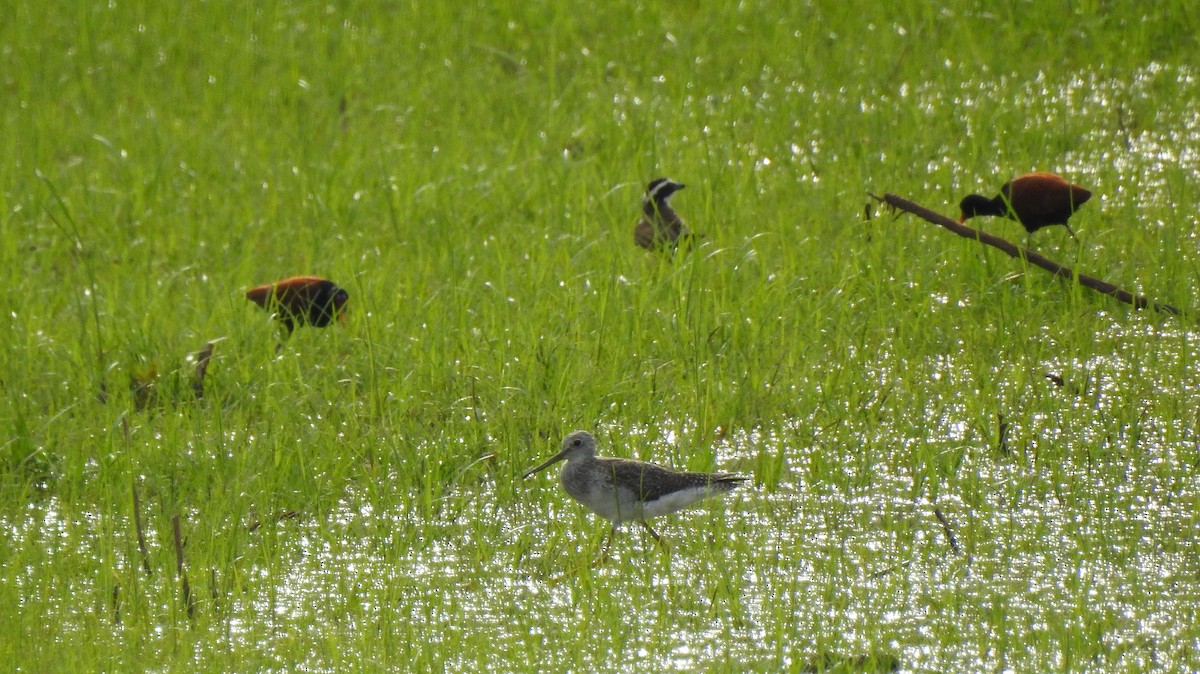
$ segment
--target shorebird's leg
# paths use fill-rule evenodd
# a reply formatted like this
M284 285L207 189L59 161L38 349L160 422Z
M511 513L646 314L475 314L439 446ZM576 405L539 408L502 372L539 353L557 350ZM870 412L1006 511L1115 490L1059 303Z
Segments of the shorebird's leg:
M647 531L654 539L660 548L664 551L670 553L670 547L665 540L663 540L659 534L649 525L649 523L643 520L641 523Z
M610 529L601 553L594 559L591 565L593 567L597 566L607 560L609 551L616 531L616 525L614 524Z

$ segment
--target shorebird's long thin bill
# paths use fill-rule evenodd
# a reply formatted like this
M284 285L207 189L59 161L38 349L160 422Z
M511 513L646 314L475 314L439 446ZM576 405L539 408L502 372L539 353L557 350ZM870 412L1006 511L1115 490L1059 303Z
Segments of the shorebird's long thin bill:
M525 479L542 470L565 458L566 453L565 451L561 451L541 464L526 472L521 479Z

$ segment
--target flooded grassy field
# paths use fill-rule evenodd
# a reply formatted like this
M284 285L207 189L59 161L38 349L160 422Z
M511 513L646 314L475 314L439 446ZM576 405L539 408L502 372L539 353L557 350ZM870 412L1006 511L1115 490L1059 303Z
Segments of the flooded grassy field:
M0 19L0 183L2 304L0 374L0 655L15 671L1188 671L1200 669L1200 449L1197 300L1200 121L1195 9L1183 3L1089 11L1082 5L899 6L890 15L867 3L613 4L602 7L388 4L156 7L94 4L68 9L17 2ZM608 560L592 566L610 525L566 496L553 469L522 480L575 428L595 434L602 454L748 477L736 491L654 521L661 545L635 524L618 531ZM996 194L1002 182L1028 171L1055 171L1095 194L1063 227L1027 232L1000 217L967 222L1078 270L1182 309L1182 316L1135 309L871 199L890 192L955 218L966 193ZM246 288L299 274L332 278L351 295L345 323L283 334L271 315L243 298ZM689 185L671 201L700 239L691 251L662 256L634 247L632 232L648 181L666 175Z

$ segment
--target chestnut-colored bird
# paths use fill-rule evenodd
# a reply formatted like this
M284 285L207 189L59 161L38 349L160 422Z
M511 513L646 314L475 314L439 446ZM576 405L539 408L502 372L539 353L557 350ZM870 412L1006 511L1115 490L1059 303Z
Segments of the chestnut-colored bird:
M324 328L336 319L340 321L344 318L348 293L331 281L317 277L298 276L253 288L246 292L246 297L263 308L274 312L289 335L296 326L307 325Z
M634 240L638 246L651 250L676 248L680 240L689 238L689 231L683 221L669 204L669 197L686 186L666 178L658 178L649 183L642 205L643 216L634 228Z
M1077 238L1068 223L1068 219L1080 206L1091 198L1091 192L1052 173L1037 172L1022 175L1004 184L996 197L990 199L980 194L967 195L960 203L961 214L960 223L971 217L984 215L1005 217L1018 221L1031 234L1041 228L1052 225L1063 225L1073 238Z

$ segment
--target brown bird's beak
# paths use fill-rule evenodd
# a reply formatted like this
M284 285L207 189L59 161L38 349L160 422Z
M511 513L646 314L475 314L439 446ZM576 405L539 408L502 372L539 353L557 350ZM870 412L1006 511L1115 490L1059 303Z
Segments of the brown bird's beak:
M553 456L541 464L523 474L521 479L526 479L535 474L564 459L566 455L565 450Z

